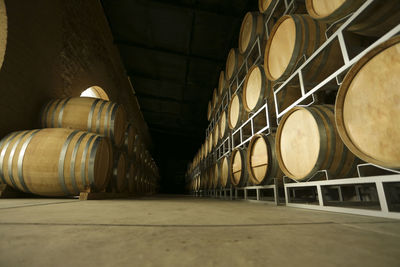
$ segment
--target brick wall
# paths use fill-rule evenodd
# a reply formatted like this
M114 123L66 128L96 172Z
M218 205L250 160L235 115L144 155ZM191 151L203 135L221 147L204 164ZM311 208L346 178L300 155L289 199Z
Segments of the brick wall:
M39 127L40 110L50 99L71 96L79 96L81 92L91 86L97 85L105 90L112 101L124 104L130 118L144 137L145 142L149 145L150 141L147 126L139 109L136 98L133 94L117 49L113 44L113 39L99 0L5 0L8 30L6 48L3 65L0 71L0 138L12 131ZM0 28L0 41L5 40Z

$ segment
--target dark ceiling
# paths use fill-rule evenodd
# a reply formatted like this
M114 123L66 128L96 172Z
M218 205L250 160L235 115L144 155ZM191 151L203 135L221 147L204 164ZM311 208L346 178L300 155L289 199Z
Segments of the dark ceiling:
M220 71L224 68L227 55L231 47L237 47L237 43L241 22L246 12L257 9L257 0L101 0L112 31L115 43L119 49L127 73L130 77L145 119L149 127L154 147L153 154L160 168L162 179L161 184L163 192L183 192L184 176L187 166L205 138L205 129L208 124L206 117L207 104L217 83Z

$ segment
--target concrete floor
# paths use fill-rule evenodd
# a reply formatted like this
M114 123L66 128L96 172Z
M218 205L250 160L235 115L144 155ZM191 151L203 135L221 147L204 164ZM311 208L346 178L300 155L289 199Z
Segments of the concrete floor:
M400 266L400 221L385 219L298 209L255 203L171 196L127 200L80 201L73 199L0 199L0 266L199 266L375 266Z

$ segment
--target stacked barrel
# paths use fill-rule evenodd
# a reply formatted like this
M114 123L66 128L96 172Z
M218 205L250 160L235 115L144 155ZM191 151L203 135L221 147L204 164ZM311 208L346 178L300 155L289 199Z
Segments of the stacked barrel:
M245 15L240 31L238 48L232 48L228 54L225 71L221 71L219 82L209 103L207 116L210 122L205 142L189 166L188 173L190 187L193 191L268 184L275 178L286 176L298 181L307 181L323 170L331 179L356 177L356 166L363 161L392 169L400 169L400 110L399 99L400 47L398 35L379 43L348 70L340 87L325 86L314 93L314 103L310 106L296 106L290 109L290 105L302 97L302 90L316 86L344 65L342 49L339 41L335 41L317 51L327 40L327 32L338 29L348 19L349 15L359 10L361 14L344 29L340 29L348 49L359 51L371 44L371 40L377 40L400 24L400 1L372 1L366 9L364 1L337 1L319 0L291 1L291 9L286 8L285 1L259 0L259 12L250 12ZM266 115L270 123L268 132L254 134L248 143L232 149L230 153L218 159L214 149L222 143L223 137L230 136L251 116L260 110L267 103ZM315 56L302 70L301 77L296 81L293 75L308 57ZM273 93L281 84L286 84L282 93ZM226 108L221 100L229 96L229 103ZM280 110L284 115L278 121L276 111ZM258 44L261 48L261 56L256 51Z
M134 146L141 146L141 151L145 150L142 143L135 143L135 131L132 125L127 123L126 113L122 105L109 101L94 98L79 97L52 100L43 108L41 116L42 129L14 132L9 134L0 141L0 176L2 181L13 188L23 192L46 196L75 196L89 188L93 191L102 192L111 187L114 192L134 192L128 187L129 181L134 180L132 189L140 193L153 192L157 176L157 170L155 164L148 155L134 154ZM138 173L137 169L142 169L142 173Z

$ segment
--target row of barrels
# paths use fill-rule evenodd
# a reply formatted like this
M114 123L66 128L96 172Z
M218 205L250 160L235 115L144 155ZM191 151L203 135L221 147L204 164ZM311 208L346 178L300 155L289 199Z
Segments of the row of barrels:
M122 105L112 102L94 98L82 97L52 100L43 108L41 116L42 129L14 132L9 134L0 141L0 181L19 191L45 196L75 196L89 187L95 191L104 192L112 179L114 164L119 164L120 155L117 162L114 159L116 151L122 151L135 161L135 170L137 185L143 191L151 191L157 177L157 170L154 162L145 151L144 147L135 131L133 125L127 123L126 113Z
M295 1L298 6L297 11L307 10L308 14L301 14L285 15L278 19L270 31L269 39L266 40L264 21L264 17L278 1L265 1L259 0L260 12L249 12L243 21L239 38L239 49L232 49L228 56L225 73L221 72L218 89L214 90L212 104L208 107L215 107L233 77L227 73L234 74L243 61L244 54L257 37L265 41L264 58L263 64L251 67L246 75L243 87L239 94L232 95L227 111L222 111L218 120L214 122L214 128L208 135L205 142L201 147L195 157L189 169L194 169L223 139L232 129L236 129L248 116L267 101L269 109L270 122L275 122L275 106L282 110L286 108L301 96L301 89L299 84L294 84L282 94L276 95L277 104L273 100L273 86L287 79L296 69L298 60L304 56L309 56L317 50L326 39L325 32L329 23L339 20L356 11L365 1L304 1ZM400 1L375 1L346 29L358 35L371 36L380 36L399 23ZM341 60L336 60L342 57L338 41L323 50L305 69L302 76L304 84L311 85L316 85L341 66ZM347 40L350 47L360 45L361 39L354 37ZM209 108L209 119L213 112Z
M400 67L400 36L394 36L373 49L357 62L347 73L338 91L335 105L313 105L309 107L296 107L287 112L281 119L276 132L267 136L261 135L255 135L247 148L238 148L232 151L229 159L225 157L213 166L202 171L201 176L192 181L192 188L199 189L206 189L230 186L259 185L267 182L272 178L280 178L284 175L299 181L304 181L311 178L317 171L326 170L329 178L346 178L356 176L356 166L363 161L392 169L400 169L400 106L398 101L400 97L399 79Z

